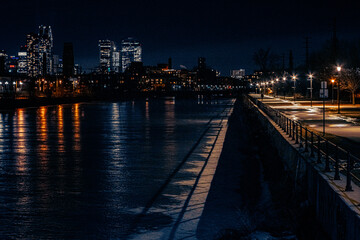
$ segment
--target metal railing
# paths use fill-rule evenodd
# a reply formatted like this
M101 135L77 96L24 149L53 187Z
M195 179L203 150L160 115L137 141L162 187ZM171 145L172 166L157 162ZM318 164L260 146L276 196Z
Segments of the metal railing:
M358 186L360 183L360 159L355 156L348 151L333 143L324 137L308 129L305 125L298 121L291 119L281 112L272 108L262 102L249 96L246 97L250 104L254 104L267 114L288 136L298 144L299 149L308 154L311 160L316 164L323 164L323 172L333 173L333 180L340 180L340 172L346 176L346 182L345 191L352 191L352 182L355 182Z

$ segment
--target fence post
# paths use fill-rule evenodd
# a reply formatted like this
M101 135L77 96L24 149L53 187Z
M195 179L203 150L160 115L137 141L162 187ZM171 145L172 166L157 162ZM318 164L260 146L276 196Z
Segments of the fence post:
M328 140L326 140L325 143L325 161L326 159L325 166L325 172L330 172L329 160L328 147Z
M289 119L289 137L292 137L292 121L293 120Z
M336 145L335 161L335 171L334 180L340 180L339 169L339 147L337 146Z
M298 147L302 148L303 147L302 142L302 126L301 123L299 127L300 127L299 131L300 129L300 146Z
M305 152L308 152L308 132L307 128L303 128L305 129Z
M288 118L286 116L286 134L288 134Z
M314 136L312 135L314 135L312 131L311 134L311 152L310 156L313 157L314 157Z
M277 121L278 125L280 125L281 117L280 119L281 116L278 112L277 114Z
M352 163L350 154L348 151L347 156L347 166L346 173L347 171L346 187L345 191L353 191L351 183L351 177Z
M293 125L292 130L292 140L295 140L295 121L293 121L292 127Z
M320 141L320 136L316 136L318 137L318 148L317 146L318 150L318 156L317 163L320 164L321 162L321 156Z
M294 143L298 144L299 143L298 138L298 123L296 123L296 142Z

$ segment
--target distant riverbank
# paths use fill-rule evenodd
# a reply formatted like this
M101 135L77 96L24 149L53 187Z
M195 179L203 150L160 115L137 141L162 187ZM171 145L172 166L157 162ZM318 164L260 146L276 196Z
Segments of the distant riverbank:
M175 97L181 99L192 99L200 97L201 101L206 101L223 98L232 97L239 94L238 93L220 92L222 93L202 92L175 92L171 93L165 92L141 92L137 93L127 93L116 95L106 95L79 97L65 97L57 98L37 97L25 99L0 99L0 111L10 111L19 108L23 108L45 106L57 105L62 104L68 104L84 102L110 102L125 101L139 99L158 98L171 97Z

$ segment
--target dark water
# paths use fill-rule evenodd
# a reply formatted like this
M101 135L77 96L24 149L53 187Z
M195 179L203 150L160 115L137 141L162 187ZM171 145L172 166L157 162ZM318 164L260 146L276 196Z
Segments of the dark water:
M12 113L0 113L0 239L60 239L67 238L96 239L119 238L128 231L136 216L187 153L199 137L211 118L219 114L224 108L224 102L215 102L211 104L203 104L197 101L168 99L159 100L111 103L83 104L64 105L26 109L19 109Z

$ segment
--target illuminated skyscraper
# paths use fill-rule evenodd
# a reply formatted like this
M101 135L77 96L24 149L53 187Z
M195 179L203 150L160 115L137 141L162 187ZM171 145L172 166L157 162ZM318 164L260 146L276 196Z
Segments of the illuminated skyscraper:
M111 68L112 66L112 71L118 73L120 72L120 51L117 51L116 47L112 53L112 61Z
M27 53L28 75L32 77L49 75L53 73L53 40L52 31L50 26L39 26L39 33L37 34L31 33L27 35L27 39L26 43Z
M117 50L116 46L114 42L109 40L99 40L99 47L100 55L99 53L100 59L100 68L101 72L105 73L114 72L119 72L120 66L120 54Z
M130 66L131 62L141 62L142 60L142 48L140 43L136 40L132 38L128 38L124 40L123 39L121 46L121 57L122 67L122 71L123 73L126 69L126 68Z
M28 65L27 54L27 50L26 46L22 46L20 49L20 51L18 53L18 65L17 70L18 74L28 74Z
M39 48L40 56L39 54L41 65L41 75L52 75L53 73L53 38L52 31L50 26L39 26L39 39L40 43Z
M28 70L28 74L30 77L34 77L40 75L40 71L41 67L40 65L39 40L38 34L31 33L27 35L26 43L27 57Z

